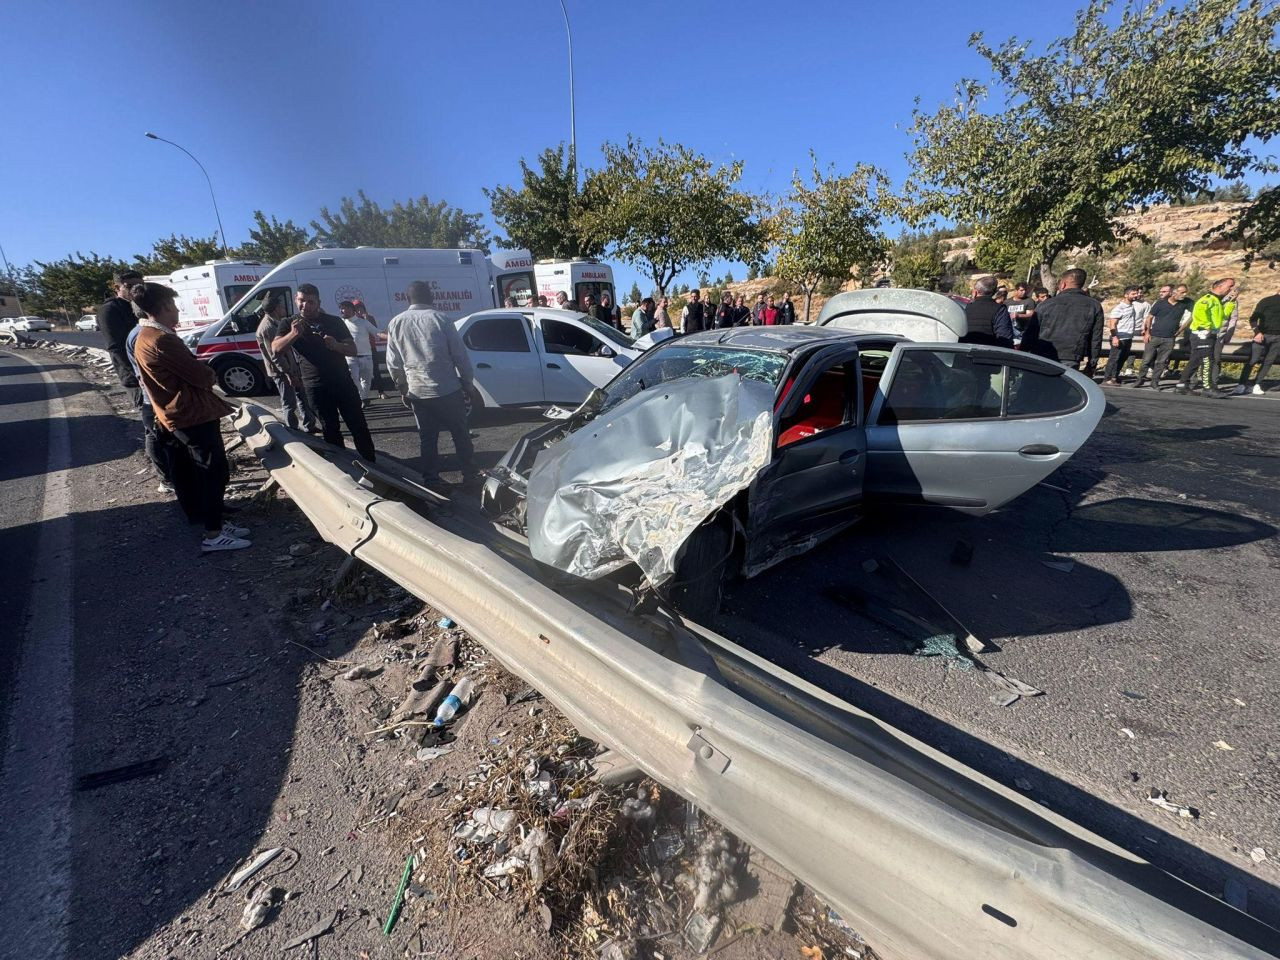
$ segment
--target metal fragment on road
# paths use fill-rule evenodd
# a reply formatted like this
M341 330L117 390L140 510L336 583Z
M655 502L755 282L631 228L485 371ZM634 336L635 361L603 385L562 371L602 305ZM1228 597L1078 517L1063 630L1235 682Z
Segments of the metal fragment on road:
M243 883L258 873L284 851L284 847L274 847L266 850L259 854L244 868L232 875L225 888L226 892L232 892L240 888Z
M322 916L320 920L305 932L291 940L282 948L283 952L287 952L331 932L339 916L339 912L335 910L327 915Z
M1148 794L1147 800L1156 806L1179 817L1189 819L1199 819L1199 811L1191 807L1175 803L1167 799L1166 792L1157 788L1151 788Z

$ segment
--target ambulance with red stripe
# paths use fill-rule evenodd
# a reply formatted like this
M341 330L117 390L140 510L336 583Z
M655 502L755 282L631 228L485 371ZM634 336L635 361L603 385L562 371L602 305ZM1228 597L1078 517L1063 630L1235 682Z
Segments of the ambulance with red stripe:
M179 336L185 336L218 321L247 293L273 269L272 265L253 260L211 260L202 265L185 266L167 275L147 276L144 280L166 284L178 293L179 321L177 329Z
M337 316L340 302L361 300L379 330L379 346L384 345L387 322L409 307L405 291L412 280L424 280L434 287L434 307L455 321L478 311L502 305L508 295L520 305L527 305L534 290L542 291L544 280L554 306L554 291L564 289L571 298L607 288L613 294L612 270L606 265L585 261L535 263L528 251L499 251L490 257L476 249L414 249L361 247L317 249L301 253L271 269L218 321L183 338L198 358L212 365L226 394L244 396L264 392L268 386L255 335L260 320L257 313L268 293L282 296L288 314L295 312L294 298L299 283L313 283L319 290L323 311Z

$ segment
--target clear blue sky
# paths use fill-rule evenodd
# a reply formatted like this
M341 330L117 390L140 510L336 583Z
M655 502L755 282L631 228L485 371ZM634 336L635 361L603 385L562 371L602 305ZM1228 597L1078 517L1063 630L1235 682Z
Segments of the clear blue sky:
M519 160L569 136L565 32L557 0L225 2L56 2L6 4L0 158L0 241L12 263L60 257L76 250L129 257L172 232L208 236L216 227L204 180L193 162L172 147L143 138L146 129L176 141L200 158L212 177L230 244L244 241L255 208L306 224L320 209L361 188L380 203L423 194L490 216L481 188L516 180ZM970 13L954 3L762 2L566 0L574 30L579 154L585 166L597 163L601 141L636 137L683 142L716 160L743 159L747 188L784 192L793 169L806 164L809 149L844 169L861 160L880 165L898 182L905 173L906 129L915 97L929 107L947 98L961 75L987 75L966 40L978 28L999 41L1014 32L1045 40L1071 29L1073 3L993 0ZM615 263L623 292L636 275Z

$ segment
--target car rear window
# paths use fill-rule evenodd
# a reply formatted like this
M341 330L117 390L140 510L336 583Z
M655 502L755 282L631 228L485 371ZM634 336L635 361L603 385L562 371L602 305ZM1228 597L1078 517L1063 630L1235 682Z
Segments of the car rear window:
M787 355L765 351L736 349L717 346L685 346L671 344L647 352L628 366L608 387L606 392L607 404L611 406L655 385L688 377L716 377L734 373L743 378L764 382L776 387L780 380L787 361Z

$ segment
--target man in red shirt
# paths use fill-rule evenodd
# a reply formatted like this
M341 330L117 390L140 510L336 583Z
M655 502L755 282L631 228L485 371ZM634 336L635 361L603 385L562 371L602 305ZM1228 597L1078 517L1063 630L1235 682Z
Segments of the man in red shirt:
M770 293L764 306L760 312L760 321L762 325L778 325L781 321L780 316L780 312L776 305L774 296Z

